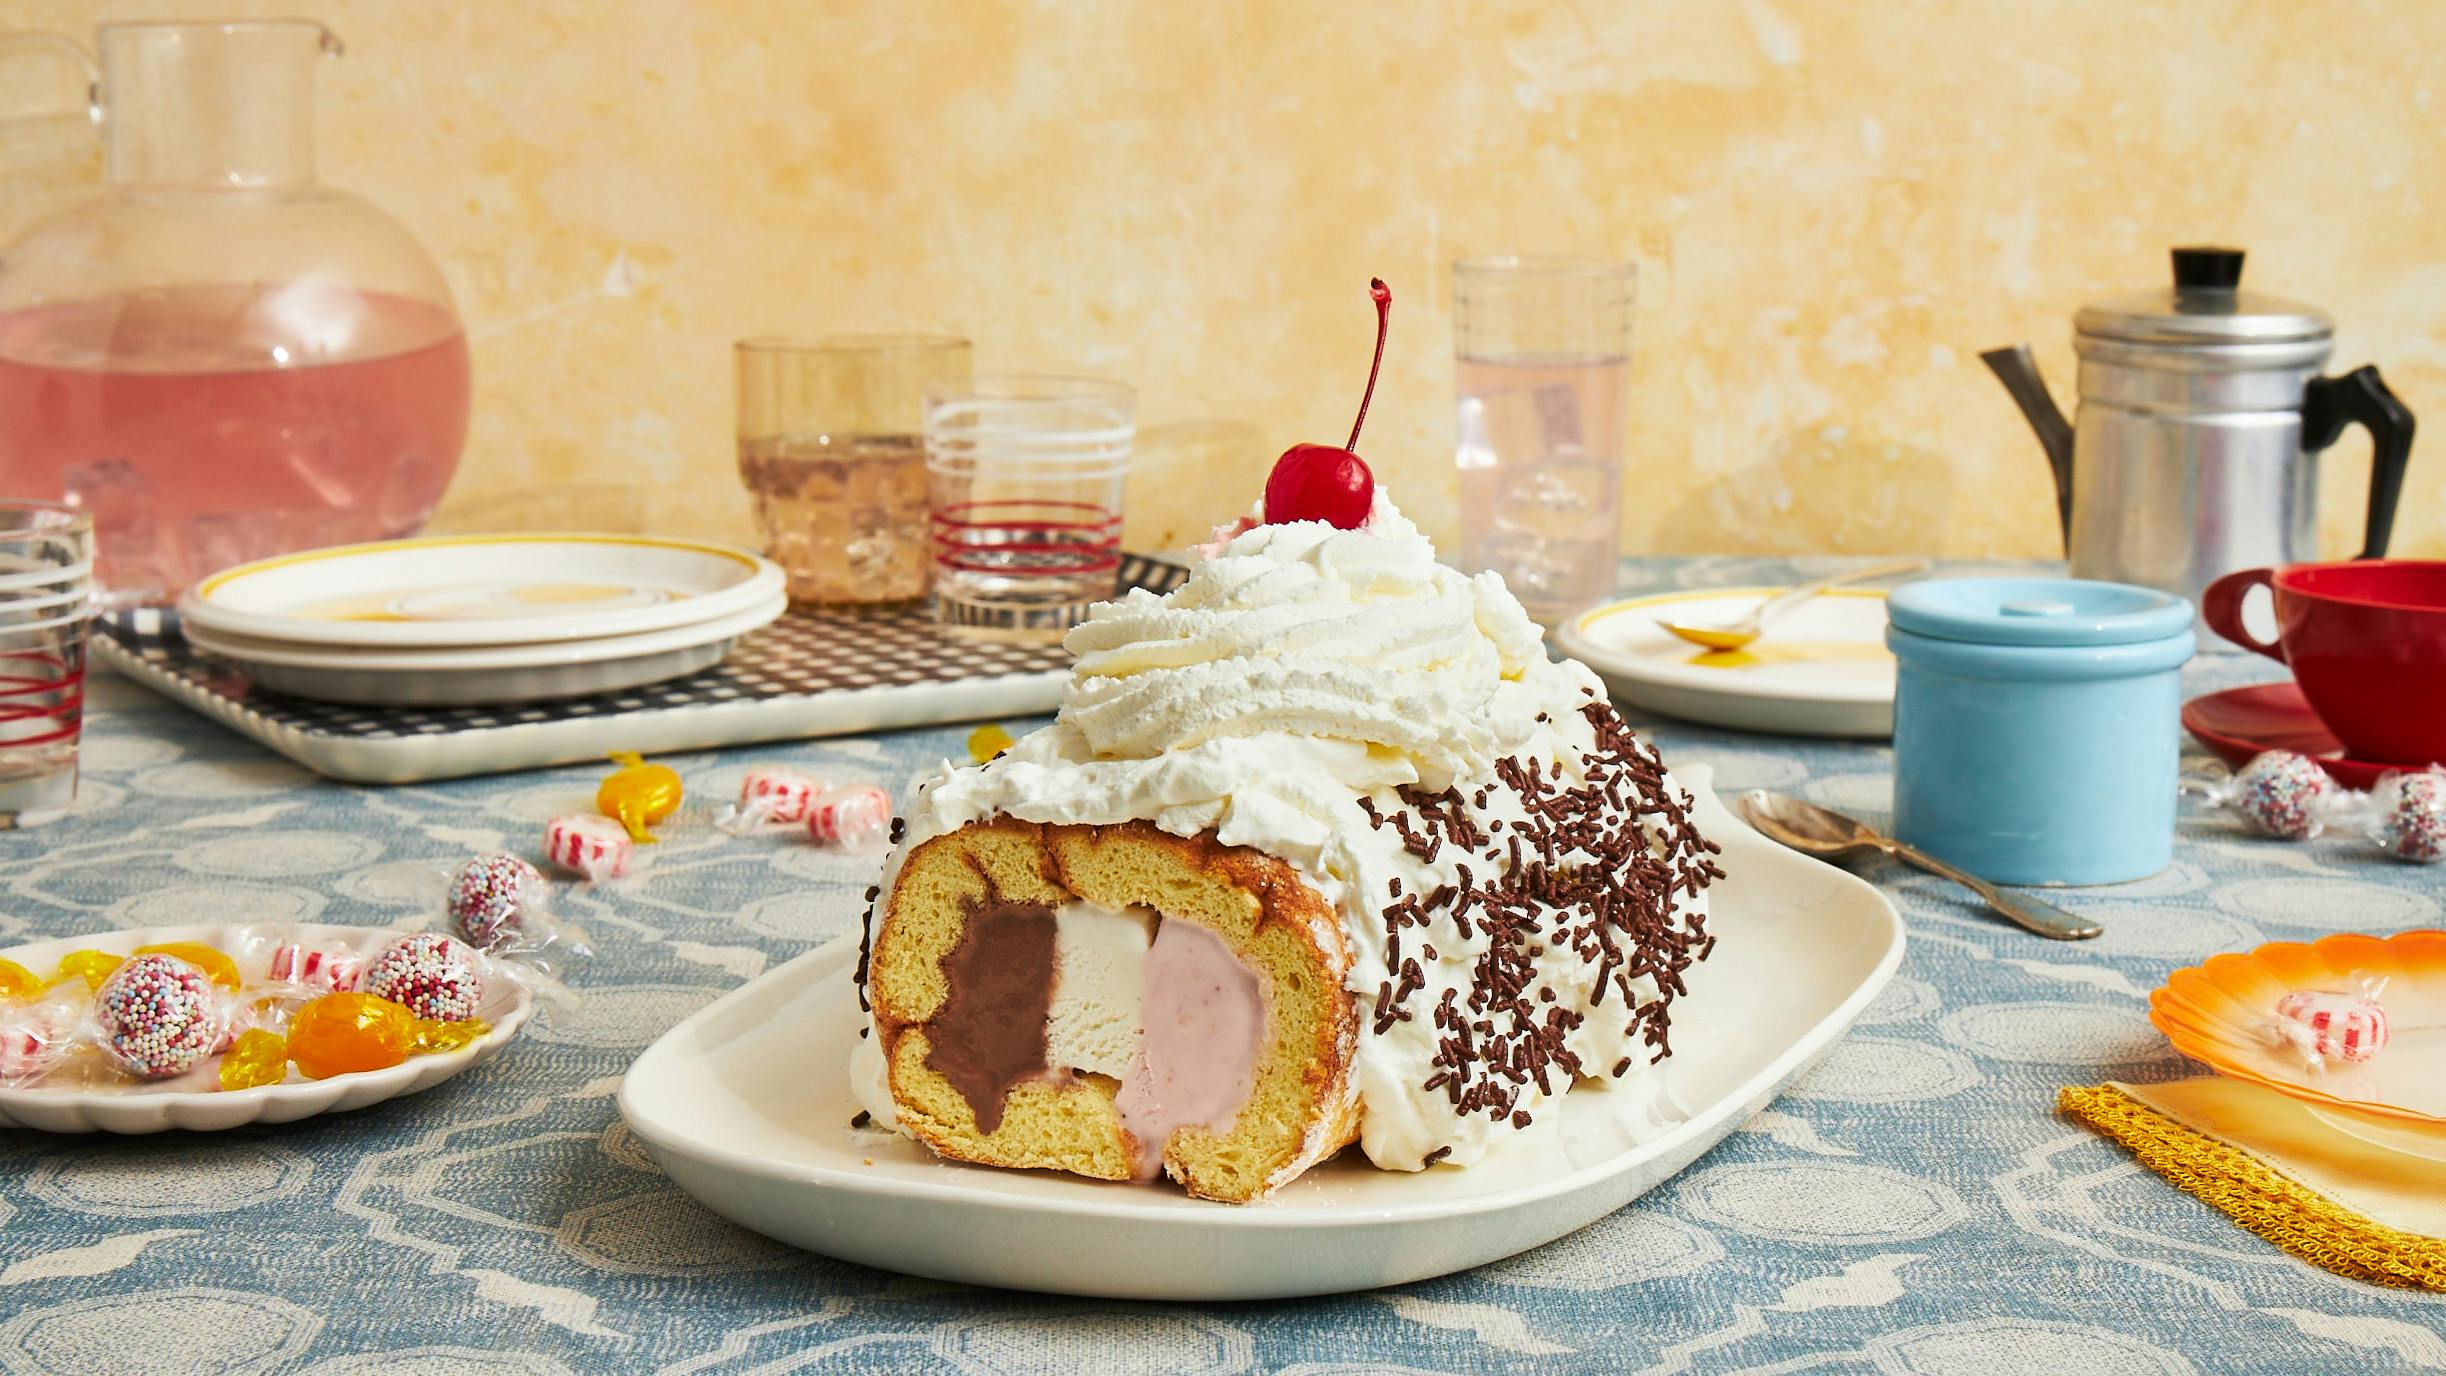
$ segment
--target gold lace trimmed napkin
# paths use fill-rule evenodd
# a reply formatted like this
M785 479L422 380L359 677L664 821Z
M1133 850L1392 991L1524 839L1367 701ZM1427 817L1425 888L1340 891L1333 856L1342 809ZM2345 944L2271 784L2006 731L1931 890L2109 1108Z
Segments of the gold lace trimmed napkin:
M2060 1090L2061 1110L2130 1149L2143 1165L2291 1254L2339 1275L2376 1284L2446 1291L2446 1163L2376 1145L2329 1127L2299 1102L2261 1086L2215 1076L2146 1085L2112 1083Z

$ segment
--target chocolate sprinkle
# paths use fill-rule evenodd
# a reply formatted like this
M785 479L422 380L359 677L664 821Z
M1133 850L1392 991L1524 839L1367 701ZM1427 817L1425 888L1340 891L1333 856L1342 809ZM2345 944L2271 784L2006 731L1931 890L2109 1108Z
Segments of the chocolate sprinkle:
M868 1127L872 1121L871 1112L861 1109L850 1121L850 1127L854 1129L862 1129Z
M1406 896L1398 879L1390 880L1383 916L1393 974L1377 991L1372 1022L1378 1035L1411 1016L1410 998L1427 984L1417 959L1400 957L1401 932L1447 914L1465 939L1484 932L1488 949L1473 962L1468 993L1447 989L1431 1013L1438 1044L1424 1089L1442 1092L1457 1112L1527 1127L1531 1115L1517 1104L1527 1084L1548 1095L1587 1072L1567 1043L1584 1019L1539 978L1535 962L1549 948L1571 952L1593 973L1592 1005L1616 996L1628 1011L1627 1029L1659 1059L1669 1053L1670 1002L1685 991L1684 973L1714 947L1701 915L1680 921L1674 906L1722 876L1715 845L1700 836L1690 819L1691 795L1667 789L1663 763L1601 699L1580 707L1596 738L1576 785L1560 767L1536 757L1508 757L1495 764L1496 785L1511 793L1523 817L1513 825L1472 817L1493 801L1494 787L1479 787L1466 802L1458 791L1399 790L1402 808L1386 814L1371 798L1360 802L1374 827L1392 826L1408 853L1431 865L1449 841L1492 873L1482 881L1466 862L1454 865L1457 883ZM1626 1056L1612 1070L1619 1078L1633 1062Z
M1452 1148L1448 1145L1438 1147L1427 1153L1422 1162L1422 1166L1431 1166L1441 1161L1451 1153Z

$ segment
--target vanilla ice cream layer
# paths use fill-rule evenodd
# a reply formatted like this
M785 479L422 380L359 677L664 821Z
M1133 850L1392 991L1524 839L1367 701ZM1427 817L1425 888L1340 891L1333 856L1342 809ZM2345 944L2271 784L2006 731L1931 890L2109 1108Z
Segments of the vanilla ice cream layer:
M1119 911L1081 900L1056 908L1056 967L1053 993L1047 1016L1045 1062L1049 1067L1096 1073L1118 1080L1128 1076L1140 1051L1142 1013L1147 987L1147 962L1158 919L1154 911L1140 907Z

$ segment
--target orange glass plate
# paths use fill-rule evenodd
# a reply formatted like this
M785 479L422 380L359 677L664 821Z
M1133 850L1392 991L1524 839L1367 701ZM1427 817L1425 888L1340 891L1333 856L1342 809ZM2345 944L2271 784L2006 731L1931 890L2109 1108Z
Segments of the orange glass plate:
M2177 970L2150 998L2150 1018L2178 1050L2224 1075L2265 1086L2307 1103L2400 1122L2446 1129L2446 1039L2446 931L2418 930L2387 937L2336 934L2313 943L2272 942L2247 953L2217 955L2194 967ZM2384 980L2380 999L2391 1030L2386 1048L2365 1063L2316 1066L2270 1034L2276 1003L2294 991L2360 992L2362 980Z

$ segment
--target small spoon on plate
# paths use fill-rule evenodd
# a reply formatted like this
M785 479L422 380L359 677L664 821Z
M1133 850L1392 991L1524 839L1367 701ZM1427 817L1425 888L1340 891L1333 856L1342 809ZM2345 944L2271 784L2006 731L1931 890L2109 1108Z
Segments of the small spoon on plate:
M2081 940L2101 935L2102 927L2034 897L2011 893L1842 814L1784 795L1753 789L1741 795L1740 810L1753 827L1772 840L1819 858L1834 860L1877 851L1972 889L1996 912L2035 934L2057 940Z
M1854 569L1798 585L1764 601L1745 616L1724 624L1703 624L1671 621L1661 617L1654 618L1660 627L1682 640L1714 650L1732 650L1744 647L1763 636L1767 619L1834 586L1923 571L1930 566L1926 560L1899 560Z

